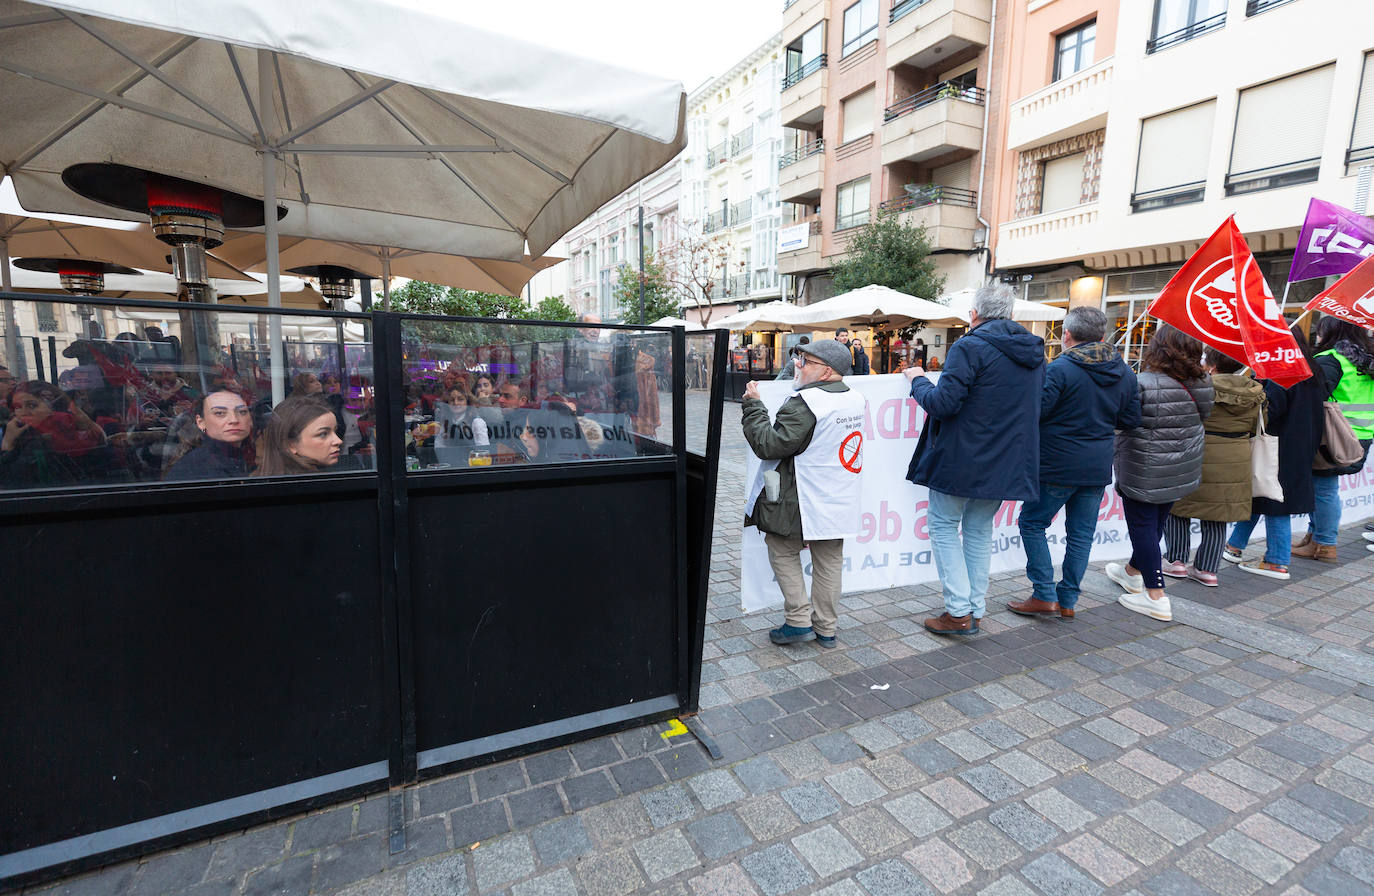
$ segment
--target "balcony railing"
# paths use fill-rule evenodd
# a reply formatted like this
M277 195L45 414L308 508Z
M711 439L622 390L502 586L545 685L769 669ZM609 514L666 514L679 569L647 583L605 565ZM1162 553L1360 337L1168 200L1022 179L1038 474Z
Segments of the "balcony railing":
M797 2L799 0L784 0L784 5L783 10L784 12Z
M753 125L749 126L731 138L731 156L737 156L753 147Z
M1157 36L1147 41L1146 52L1151 54L1187 41L1225 26L1226 12L1223 12L1167 34Z
M788 73L783 79L782 86L783 91L797 84L811 74L825 67L827 63L827 54L822 53L792 72Z
M1133 212L1143 212L1204 201L1205 180L1131 194L1131 208Z
M1228 174L1225 181L1225 191L1227 196L1238 195L1317 181L1320 167L1320 157L1264 168Z
M779 169L784 168L801 160L824 151L824 139L817 139L782 155L779 160Z
M925 89L885 109L883 122L888 122L913 111L944 99L956 99L982 106L986 100L986 90L975 86L966 86L953 81L945 81Z
M729 157L727 153L727 141L723 139L720 143L708 150L707 159L707 169L713 168L724 161Z
M878 206L881 211L895 213L933 205L952 205L972 208L976 207L977 195L975 191L938 185L926 185L918 187L908 186L906 195L883 202Z
M1246 9L1246 16L1248 17L1256 15L1275 7L1280 6L1293 1L1291 0L1247 0Z
M731 227L752 220L752 197L733 204L729 210L729 223Z
M904 16L925 4L929 0L904 0L893 5L890 13L889 22L892 23L897 21Z
M709 213L706 219L704 229L706 233L710 233L725 228L726 212L723 208L722 210Z
M732 277L729 281L729 289L728 294L732 296L743 296L748 294L750 290L750 279L748 274L740 274Z
M1354 166L1363 163L1369 163L1374 162L1374 146L1355 147L1347 151L1346 158L1346 166Z

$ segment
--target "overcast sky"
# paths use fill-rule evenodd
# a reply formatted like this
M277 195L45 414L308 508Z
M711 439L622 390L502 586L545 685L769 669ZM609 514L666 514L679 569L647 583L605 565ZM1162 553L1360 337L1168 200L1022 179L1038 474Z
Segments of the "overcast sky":
M392 0L480 27L617 65L681 81L689 93L710 77L719 75L782 28L782 0L687 0L681 3L656 0L510 0L454 3L450 0Z

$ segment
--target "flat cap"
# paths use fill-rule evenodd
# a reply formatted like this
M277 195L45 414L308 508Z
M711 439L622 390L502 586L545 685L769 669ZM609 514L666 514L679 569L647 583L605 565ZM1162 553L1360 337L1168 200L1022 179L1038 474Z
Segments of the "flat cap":
M852 361L849 348L835 340L825 339L796 347L798 351L816 359L829 366L842 376L850 375Z

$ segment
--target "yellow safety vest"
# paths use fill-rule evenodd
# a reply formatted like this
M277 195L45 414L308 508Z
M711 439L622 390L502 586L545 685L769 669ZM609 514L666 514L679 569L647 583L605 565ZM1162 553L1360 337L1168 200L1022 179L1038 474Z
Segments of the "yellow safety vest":
M1360 372L1346 357L1333 349L1317 355L1334 355L1341 367L1342 376L1330 400L1337 402L1357 438L1363 440L1374 440L1374 378Z

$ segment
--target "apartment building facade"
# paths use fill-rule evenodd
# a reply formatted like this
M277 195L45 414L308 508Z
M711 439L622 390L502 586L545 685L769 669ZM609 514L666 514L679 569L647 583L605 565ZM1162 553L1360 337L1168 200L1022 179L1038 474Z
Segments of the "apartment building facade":
M1374 162L1374 4L1321 0L1001 0L1009 27L1002 117L1006 124L995 181L993 258L997 276L1022 286L1025 297L1063 304L1093 304L1102 307L1133 358L1148 337L1149 326L1131 326L1180 265L1232 213L1276 294L1282 293L1298 232L1311 196L1355 207L1360 168ZM1289 305L1308 299L1323 284L1322 280L1293 285Z
M780 236L779 271L788 277L785 297L808 304L834 294L829 270L846 253L849 236L883 210L925 227L949 292L985 283L989 229L983 192L992 179L988 138L995 137L997 105L988 88L998 82L1000 59L990 52L997 26L994 0L788 0L783 13L784 72L781 87L781 121L786 130L779 174L779 196L790 207Z
M683 233L689 243L672 254L679 265L693 261L683 257L693 246L710 245L711 250L697 249L699 256L709 251L715 280L707 296L699 283L695 297L712 305L705 315L687 310L689 320L724 316L743 306L775 300L781 295L777 266L777 233L781 224L782 208L778 198L778 162L783 141L777 85L782 75L781 34L774 35L720 76L700 86L688 97L688 146L680 160L682 184L681 218Z

